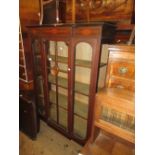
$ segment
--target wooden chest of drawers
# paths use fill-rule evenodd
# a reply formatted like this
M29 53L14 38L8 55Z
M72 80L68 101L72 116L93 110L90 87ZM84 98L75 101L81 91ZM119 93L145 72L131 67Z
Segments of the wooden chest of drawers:
M109 58L107 70L106 86L108 87L119 88L124 88L128 90L134 91L135 87L134 87L135 69L134 64L135 66L134 57L134 46L129 46L129 47L121 45L120 46L110 45L108 49L109 51Z

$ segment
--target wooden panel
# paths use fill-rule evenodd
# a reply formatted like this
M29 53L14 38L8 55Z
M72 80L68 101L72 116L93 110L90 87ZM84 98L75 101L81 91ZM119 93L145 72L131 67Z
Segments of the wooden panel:
M132 46L122 45L109 45L109 48L108 49L110 53L109 58L110 59L127 59L129 61L133 61L135 57L134 55L135 47L131 45Z
M31 32L36 35L40 36L41 34L41 36L46 35L50 36L49 37L53 35L56 37L63 36L61 37L66 36L68 37L72 35L72 29L68 27L49 27L51 28L45 27L36 27L31 29L33 30Z
M134 133L128 131L123 129L116 126L111 123L109 123L105 121L99 120L99 122L95 122L95 126L96 126L106 131L107 132L111 133L124 139L132 143L134 143L135 139Z
M124 88L128 90L134 91L135 87L134 85L135 73L135 64L134 59L135 53L134 55L135 50L134 46L122 45L109 45L109 61L107 69L106 86L109 87L120 88Z
M40 18L39 14L40 12L40 0L19 0L19 14L22 27L22 30L25 30L25 27L26 25L39 24Z
M129 80L124 78L114 77L114 76L110 78L107 84L107 87L116 88L127 89L128 90L135 91L135 89L134 80Z
M122 61L115 61L109 64L110 65L111 73L109 74L113 74L111 75L127 78L134 79L135 75L133 74L135 73L134 69L134 65L136 64L132 63L129 63L124 61L120 62Z
M100 91L102 92L96 94L96 108L98 110L94 112L97 114L96 118L97 120L100 116L97 115L101 112L101 107L105 105L105 106L109 106L109 107L114 109L118 111L119 112L124 113L129 115L134 116L135 109L134 108L134 97L135 97L133 92L126 90L114 88L106 88L108 89L104 89L104 91Z
M99 36L97 35L101 34L101 27L92 27L82 28L78 27L80 28L75 29L73 32L75 36L81 36L82 34L83 38L85 36Z

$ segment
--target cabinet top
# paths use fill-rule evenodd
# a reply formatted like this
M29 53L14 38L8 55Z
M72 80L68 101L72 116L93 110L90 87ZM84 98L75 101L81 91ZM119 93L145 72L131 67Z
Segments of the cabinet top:
M116 27L116 24L113 22L88 22L86 23L55 23L51 24L37 25L29 25L26 27L30 28L43 27L41 28L46 27L69 27L67 26L71 27L75 27L88 26L101 26L105 25L109 26Z

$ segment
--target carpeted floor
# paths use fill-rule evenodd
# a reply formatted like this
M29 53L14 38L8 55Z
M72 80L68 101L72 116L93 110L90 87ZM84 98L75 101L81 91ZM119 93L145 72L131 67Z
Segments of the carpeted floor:
M53 129L49 127L43 122L41 120L41 126L40 131L37 137L37 140L33 141L24 134L25 133L20 132L19 135L19 151L20 155L77 155L80 150L81 150L82 146L73 141L68 139Z

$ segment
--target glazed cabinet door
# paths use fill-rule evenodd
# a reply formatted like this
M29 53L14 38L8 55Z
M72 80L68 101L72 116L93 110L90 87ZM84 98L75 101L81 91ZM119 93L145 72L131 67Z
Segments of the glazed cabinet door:
M97 82L98 66L99 52L97 48L98 43L97 40L91 39L75 39L74 41L73 62L73 94L73 103L72 101L73 107L73 136L78 139L78 141L83 142L89 137L92 119L93 108L94 104L94 97L95 93L97 90Z
M85 42L79 42L75 45L74 52L74 77L73 82L74 80L73 99L73 103L74 107L73 114L73 132L74 136L82 140L83 140L86 138L87 130L88 118L89 100L89 93L90 85L91 71L92 53L93 52L92 47L89 43Z
M67 42L66 42L62 40L61 41L47 40L45 38L44 43L44 52L46 55L46 62L45 60L46 71L45 69L46 74L48 93L47 97L48 107L48 122L49 124L58 128L66 133L68 132L68 112L69 114L68 105L68 67L69 69L68 62L69 48Z

